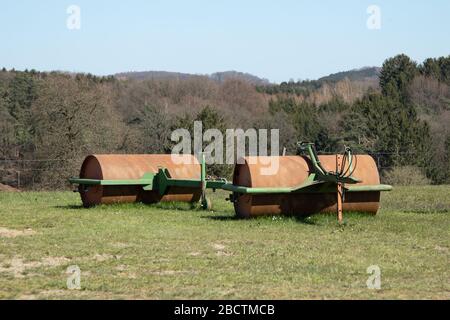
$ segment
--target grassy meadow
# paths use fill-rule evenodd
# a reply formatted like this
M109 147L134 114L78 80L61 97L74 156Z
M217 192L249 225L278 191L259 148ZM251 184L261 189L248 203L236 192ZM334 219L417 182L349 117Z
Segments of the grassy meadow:
M269 217L247 220L235 219L232 205L224 200L227 195L224 191L211 194L215 210L208 212L183 204L164 203L155 205L125 204L83 209L78 194L67 192L0 192L0 299L356 299L450 299L450 186L423 186L419 187L396 187L394 191L383 194L379 214L375 216L356 214L344 214L345 226L338 226L334 215L317 215L304 219L289 217ZM367 289L367 267L377 265L381 270L381 290ZM77 265L81 270L80 290L67 290L68 266Z

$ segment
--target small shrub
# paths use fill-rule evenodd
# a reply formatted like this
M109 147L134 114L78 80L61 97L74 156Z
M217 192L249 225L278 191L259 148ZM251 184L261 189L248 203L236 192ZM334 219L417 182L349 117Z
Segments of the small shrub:
M399 166L385 172L382 176L383 182L388 184L395 185L411 186L414 185L427 185L431 182L425 175L420 168L413 166Z

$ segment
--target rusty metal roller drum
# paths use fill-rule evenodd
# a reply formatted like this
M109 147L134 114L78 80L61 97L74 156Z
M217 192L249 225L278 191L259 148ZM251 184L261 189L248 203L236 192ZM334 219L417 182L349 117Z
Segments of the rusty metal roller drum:
M179 156L189 158L191 164L173 162L171 154L127 155L114 154L112 155L90 155L86 157L82 165L80 173L80 178L87 179L112 180L141 179L145 173L157 173L160 166L165 168L169 171L171 178L182 179L200 179L200 165L197 159L193 155ZM153 203L164 201L173 201L194 202L199 200L201 193L201 189L188 187L178 187L174 186L169 188L166 194L161 196L157 191L153 190L146 191L139 185L93 185L84 190L80 190L83 206L88 207L99 204L112 203L135 202Z
M250 194L242 194L238 196L234 204L237 215L244 218L266 215L308 215L320 212L336 212L337 208L336 192L324 193L309 193ZM255 188L272 188L293 187L303 184L313 170L311 161L308 157L300 156L279 156L279 169L270 175L262 175L261 167L267 167L267 159L257 159L245 158L245 163L236 165L233 177L233 184ZM363 212L376 214L379 207L380 191L366 191L364 192L349 192L345 194L345 201L342 208L346 211ZM353 175L362 181L355 186L365 186L378 185L380 182L378 170L372 157L368 155L356 155L357 160ZM336 171L336 162L341 160L335 155L320 155L319 160L324 168L329 171Z

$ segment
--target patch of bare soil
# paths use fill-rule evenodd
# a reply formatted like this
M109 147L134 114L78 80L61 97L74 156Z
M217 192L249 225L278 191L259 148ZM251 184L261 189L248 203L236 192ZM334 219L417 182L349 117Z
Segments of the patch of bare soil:
M133 272L129 272L128 267L129 266L123 265L118 265L115 269L119 271L120 271L118 275L121 277L123 277L131 279L137 279L137 274Z
M120 260L122 256L120 255L102 254L95 254L93 257L93 259L99 262L103 262L108 260L115 259Z
M63 265L71 260L64 257L45 257L40 260L42 261L32 261L26 262L20 257L16 256L11 259L3 262L0 266L0 273L8 273L12 274L16 278L21 278L25 277L25 271L27 276L32 276L37 275L32 273L28 273L28 270L37 268L45 266L46 267L55 267Z
M36 234L36 232L30 228L23 230L19 230L11 229L3 227L0 227L0 237L10 238L14 238L18 236L28 236Z
M443 252L448 252L449 249L446 247L444 247L437 245L435 246L435 250Z
M112 246L116 248L127 248L133 246L130 244L119 242L116 243L113 243Z
M20 190L16 188L12 187L8 185L2 184L0 182L0 193L1 191L8 192L20 192Z
M212 246L216 251L216 255L219 256L231 256L232 254L232 253L226 250L226 246L222 244L218 243L213 243Z
M197 274L197 272L193 271L185 271L167 270L158 270L160 271L155 271L149 272L153 275L163 276L170 275L175 275L192 274Z
M224 250L226 248L225 245L217 243L213 243L212 246L213 248L220 251L220 250Z
M51 289L49 290L44 290L38 293L32 294L28 294L28 293L18 296L17 299L22 300L50 299L69 299L73 298L90 299L130 299L134 298L129 296L123 295L116 295L112 293L105 292L99 291L78 290L60 289Z

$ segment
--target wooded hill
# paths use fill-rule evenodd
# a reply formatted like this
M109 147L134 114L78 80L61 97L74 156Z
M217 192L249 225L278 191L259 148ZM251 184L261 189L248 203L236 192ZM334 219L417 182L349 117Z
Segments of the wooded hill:
M217 72L209 75L192 74L184 73L161 71L145 71L143 72L128 72L115 74L114 77L121 80L131 80L129 79L138 80L185 80L191 78L208 78L216 81L222 83L228 80L241 80L248 83L256 85L267 85L271 83L266 79L260 78L251 74L234 71Z
M204 76L137 78L126 76L97 77L89 74L42 73L34 70L21 72L3 69L0 73L0 183L27 188L67 188L66 177L77 174L83 157L91 153L155 153L171 151L170 133L174 128L191 128L194 119L202 120L205 128L280 128L280 145L285 146L290 153L295 152L295 141L315 141L320 150L327 152L341 151L344 144L353 147L355 151L373 154L382 172L406 168L411 172L422 174L426 180L435 183L450 183L450 56L427 60L418 64L404 54L385 60L378 77L368 76L369 70L361 70L359 78L344 73L313 81L285 82L280 84L256 83L235 77L218 77ZM225 168L213 167L214 173L225 176L228 172Z

